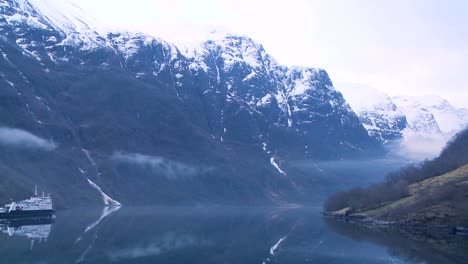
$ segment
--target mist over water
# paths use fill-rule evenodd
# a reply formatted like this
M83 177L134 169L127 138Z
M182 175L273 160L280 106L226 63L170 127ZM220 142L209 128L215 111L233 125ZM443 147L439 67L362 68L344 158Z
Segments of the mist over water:
M324 201L334 193L341 191L349 190L356 187L366 187L373 184L384 182L389 174L398 171L407 165L421 162L438 156L446 144L446 139L437 141L419 138L418 140L414 139L409 142L397 142L393 144L389 144L385 146L388 155L386 157L372 158L364 158L333 160L297 160L288 162L288 166L300 172L298 177L304 182L309 183L307 186L308 190L314 192L317 203L323 204Z
M431 137L426 137L418 135L407 135L403 140L397 141L387 146L388 151L396 158L405 159L415 161L421 161L426 159L430 159L434 158L440 154L442 150L447 144L449 142L450 136L446 135L443 135Z
M349 159L345 160L320 161L298 160L290 163L290 166L302 172L307 177L313 177L315 184L309 187L310 188L322 192L323 195L317 203L320 204L329 196L333 193L349 189L355 187L363 187L383 181L388 173L392 172L412 161L402 158L388 158L386 159L367 159L353 160Z

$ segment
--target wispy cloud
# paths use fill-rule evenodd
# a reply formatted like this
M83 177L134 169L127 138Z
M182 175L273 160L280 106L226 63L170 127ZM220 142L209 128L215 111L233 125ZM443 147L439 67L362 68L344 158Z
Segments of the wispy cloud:
M24 148L39 149L47 151L52 151L57 147L55 143L48 140L44 139L29 132L21 129L4 127L0 127L0 144L2 145L20 148Z
M415 160L421 160L434 158L439 155L441 151L447 143L448 139L444 136L425 137L417 136L410 136L395 145L395 151L398 155L409 158Z
M207 172L211 168L195 166L190 165L177 161L170 160L163 157L157 156L153 156L137 153L127 153L117 152L112 155L112 160L119 163L123 163L135 165L140 167L147 168L154 170L162 174L166 177L170 179L175 179L188 177L192 177L202 173Z

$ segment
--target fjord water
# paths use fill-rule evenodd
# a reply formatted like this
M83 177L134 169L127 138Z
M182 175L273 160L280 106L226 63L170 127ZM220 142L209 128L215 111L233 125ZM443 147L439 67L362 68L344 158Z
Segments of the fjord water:
M119 208L78 209L59 211L53 223L23 223L17 226L3 227L0 237L0 263L100 263L260 263L419 263L423 262L434 263L456 262L460 254L451 256L435 251L421 243L412 242L395 234L385 235L364 230L360 227L322 218L319 207L293 208L217 207L143 207L139 208L123 207Z

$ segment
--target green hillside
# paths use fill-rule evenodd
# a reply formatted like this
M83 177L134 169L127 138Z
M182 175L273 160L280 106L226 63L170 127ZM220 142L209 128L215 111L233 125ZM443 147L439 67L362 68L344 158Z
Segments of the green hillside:
M457 135L447 146L437 158L417 164L410 165L388 175L385 182L364 188L356 188L348 191L336 193L327 200L324 206L325 211L330 215L341 217L360 218L389 221L393 223L423 226L433 225L452 226L468 226L468 130L464 130Z

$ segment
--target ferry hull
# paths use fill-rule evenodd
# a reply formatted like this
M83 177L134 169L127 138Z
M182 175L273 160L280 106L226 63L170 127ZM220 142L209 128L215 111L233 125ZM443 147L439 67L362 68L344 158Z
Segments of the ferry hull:
M38 218L45 218L52 217L55 211L56 210L29 210L31 211L26 210L22 211L18 210L14 210L16 211L0 213L0 220L5 219L17 219Z

